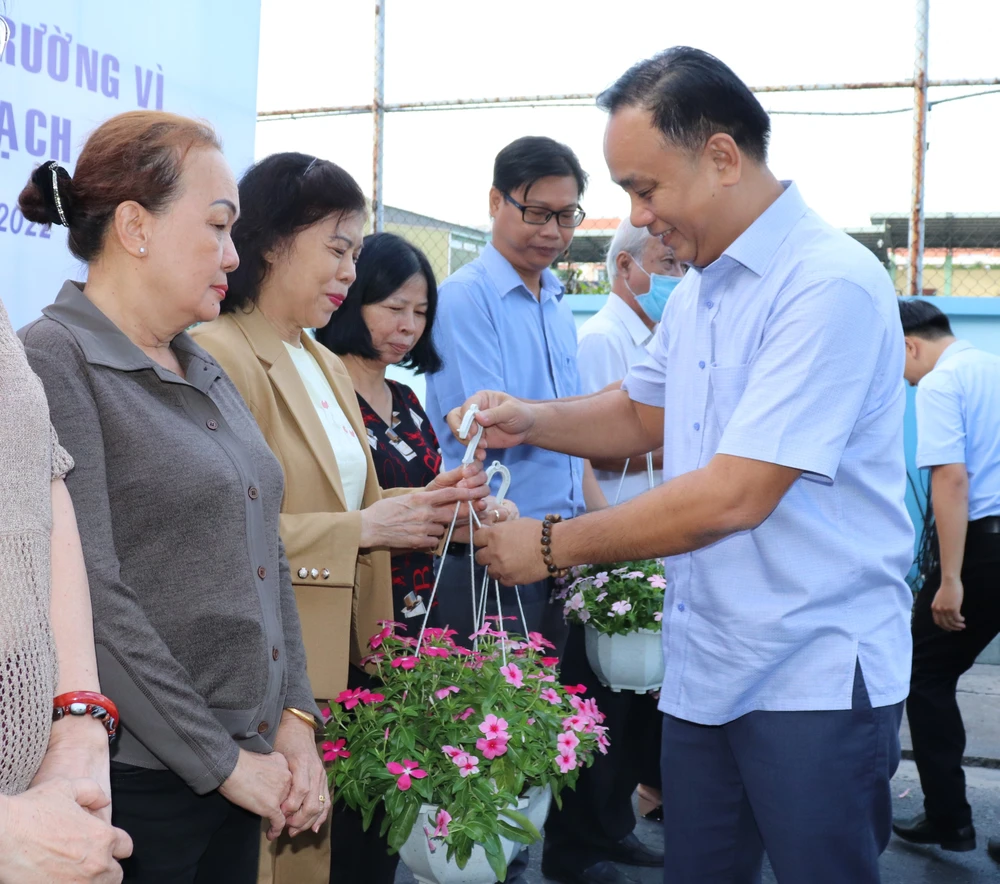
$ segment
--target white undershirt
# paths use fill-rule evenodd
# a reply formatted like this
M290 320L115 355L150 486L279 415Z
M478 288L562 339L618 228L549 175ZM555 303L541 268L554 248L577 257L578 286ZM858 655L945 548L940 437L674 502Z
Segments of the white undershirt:
M329 439L339 471L348 510L357 510L361 508L367 476L367 462L364 449L334 393L330 384L313 355L303 347L296 347L284 342Z

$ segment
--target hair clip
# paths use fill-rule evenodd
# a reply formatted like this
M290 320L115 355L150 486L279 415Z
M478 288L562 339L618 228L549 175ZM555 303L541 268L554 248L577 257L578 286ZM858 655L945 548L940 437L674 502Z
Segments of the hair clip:
M54 203L62 225L68 228L69 224L67 217L64 211L59 191L58 175L58 171L61 167L56 161L51 161L48 165L51 173Z

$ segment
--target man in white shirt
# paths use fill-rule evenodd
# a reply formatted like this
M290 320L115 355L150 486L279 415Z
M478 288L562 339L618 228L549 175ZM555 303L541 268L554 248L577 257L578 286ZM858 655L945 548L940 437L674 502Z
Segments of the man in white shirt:
M924 795L924 812L911 820L894 822L895 834L912 843L935 844L952 851L974 850L976 838L961 765L966 737L956 696L957 681L1000 630L1000 359L954 337L946 314L927 301L905 300L898 302L906 345L905 378L916 387L917 467L931 470L931 493L939 555L916 599L913 614L913 667L907 711L916 762ZM998 845L991 841L991 856Z
M623 379L632 365L645 359L663 308L656 291L651 292L651 281L658 276L679 280L684 272L672 249L644 228L636 228L627 218L620 223L610 244L606 264L611 293L604 307L584 323L578 332L577 358L582 394L595 393L612 383ZM650 488L645 457L631 460L624 480L625 461L613 458L599 458L592 464L607 501L612 504L627 500ZM661 453L654 454L654 471L662 468ZM672 284L665 286L657 279L659 289L667 289Z

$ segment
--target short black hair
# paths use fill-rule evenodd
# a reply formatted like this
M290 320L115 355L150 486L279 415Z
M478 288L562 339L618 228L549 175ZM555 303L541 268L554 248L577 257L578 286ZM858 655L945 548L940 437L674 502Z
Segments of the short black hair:
M240 260L239 268L228 274L229 291L221 306L222 313L234 312L256 303L270 265L264 255L287 244L297 232L337 213L349 215L366 211L365 195L353 177L335 163L296 152L285 152L271 155L250 166L239 182L240 215L233 228L233 241Z
M929 340L936 340L953 335L948 317L938 308L927 301L918 299L899 299L899 309L904 335L920 337Z
M759 163L766 163L770 129L770 117L745 83L724 63L707 52L686 46L675 46L635 64L610 87L598 95L597 105L612 114L624 107L638 107L651 113L654 124L669 142L691 151L700 151L711 137L718 133L729 134L745 156Z
M426 282L428 303L424 333L400 365L419 374L440 371L442 361L432 341L432 331L437 304L437 286L431 265L423 252L400 236L390 233L379 233L365 237L356 268L356 279L350 287L345 300L325 327L316 331L316 340L340 356L349 354L368 359L377 359L379 354L374 347L369 330L363 319L362 306L383 302L415 274L422 274Z
M497 154L494 164L493 186L502 192L509 194L523 186L525 200L531 187L539 180L546 177L573 177L577 183L578 197L582 196L586 188L588 177L572 149L566 145L544 136L525 136L510 143Z

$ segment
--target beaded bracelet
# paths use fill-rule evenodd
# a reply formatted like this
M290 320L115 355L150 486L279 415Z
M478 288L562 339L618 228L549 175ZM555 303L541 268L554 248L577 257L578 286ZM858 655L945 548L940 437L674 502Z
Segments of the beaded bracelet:
M56 696L53 701L53 722L57 722L67 715L82 716L88 714L102 722L108 733L109 741L114 739L117 733L119 715L116 705L108 698L100 693L88 691L73 691Z
M549 574L557 579L566 577L569 569L561 568L555 565L552 555L551 546L551 531L554 524L562 521L562 516L557 514L547 514L542 523L541 547L543 560L547 567Z

